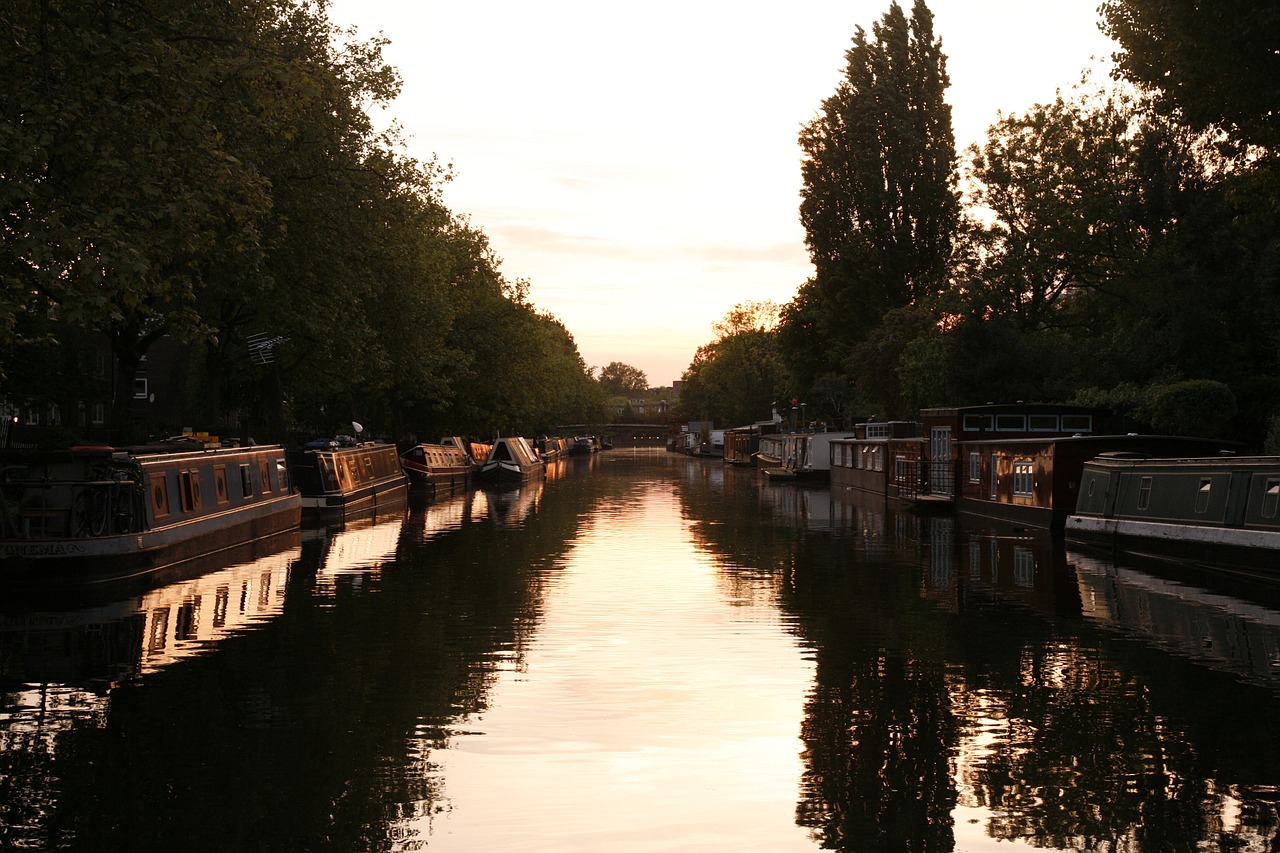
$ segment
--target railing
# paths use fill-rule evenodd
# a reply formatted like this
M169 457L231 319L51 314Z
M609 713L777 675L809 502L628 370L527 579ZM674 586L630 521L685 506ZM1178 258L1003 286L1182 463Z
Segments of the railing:
M94 537L135 532L141 528L143 521L142 492L124 472L108 480L7 480L5 488L22 488L22 498L15 508L7 501L0 501L4 536L19 539L44 539L78 537Z

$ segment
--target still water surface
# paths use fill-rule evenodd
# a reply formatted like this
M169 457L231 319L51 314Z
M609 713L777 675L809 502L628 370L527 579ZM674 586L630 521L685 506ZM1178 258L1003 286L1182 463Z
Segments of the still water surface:
M40 850L800 851L805 850L1275 850L1280 836L1280 618L1275 591L1112 564L1029 535L970 528L953 518L916 518L840 491L762 485L752 472L659 452L614 451L553 467L546 482L509 492L468 492L412 501L406 512L338 531L311 531L147 590L97 590L70 603L6 591L0 614L0 848Z

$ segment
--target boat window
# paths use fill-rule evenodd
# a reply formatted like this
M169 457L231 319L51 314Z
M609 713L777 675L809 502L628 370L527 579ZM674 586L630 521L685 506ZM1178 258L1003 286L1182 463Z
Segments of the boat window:
M181 471L179 475L180 504L183 512L198 512L201 507L201 500L198 471Z
M993 453L990 463L989 497L994 501L998 495L999 473L999 466L997 463L997 457Z
M1014 494L1018 496L1029 497L1033 495L1034 477L1034 463L1029 460L1019 460L1014 462Z
M166 476L162 473L150 477L149 483L153 502L153 513L156 518L164 517L169 515L169 507Z
M248 464L243 464L239 465L242 496L247 498L253 496L253 489L251 469Z
M1067 432L1084 433L1088 433L1092 431L1092 415L1062 415L1060 421L1062 431Z
M259 472L261 484L261 491L263 495L267 495L272 491L270 482L268 460L264 458L259 460Z
M227 482L227 473L225 464L214 467L215 482L216 500L219 505L225 505L229 503L229 494Z
M1030 415L1028 419L1030 431L1051 432L1056 432L1059 428L1058 416L1054 415L1038 414L1040 415Z
M996 419L996 431L1026 431L1026 417L1022 415L999 415Z
M284 458L276 458L277 478L280 490L286 493L289 489L289 482L287 466Z
M979 483L981 479L981 453L977 451L971 451L969 455L969 468L968 479L970 483Z
M1137 503L1138 510L1146 510L1149 505L1152 481L1152 477L1141 477Z
M1277 509L1280 504L1280 480L1274 479L1270 479L1266 481L1263 499L1262 510L1263 517L1268 518L1275 518L1277 514Z
M1201 478L1196 499L1195 510L1196 513L1205 513L1208 508L1210 496L1212 488L1212 479L1207 478Z

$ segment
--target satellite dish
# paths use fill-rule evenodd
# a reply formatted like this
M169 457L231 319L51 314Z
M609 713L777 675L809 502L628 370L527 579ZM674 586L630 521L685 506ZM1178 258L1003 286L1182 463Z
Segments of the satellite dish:
M357 422L353 421L351 423L354 430L357 435L364 431L363 425Z

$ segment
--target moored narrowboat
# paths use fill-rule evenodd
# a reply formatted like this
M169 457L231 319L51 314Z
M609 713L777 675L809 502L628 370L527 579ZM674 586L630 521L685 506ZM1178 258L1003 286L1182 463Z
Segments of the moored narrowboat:
M542 476L544 472L545 464L525 438L517 436L497 438L486 461L480 470L479 477L482 482L493 485L515 485Z
M210 447L199 441L183 439L130 448L92 447L5 457L0 480L0 575L38 579L43 574L78 574L100 579L133 577L298 528L301 500L290 484L284 449L278 446Z
M474 467L466 453L460 446L422 443L409 447L400 454L401 465L411 484L433 487L452 487L464 485L470 480Z
M407 501L408 481L402 468L395 445L372 441L360 442L347 436L332 440L311 442L302 450L290 451L287 458L291 475L302 497L302 516L304 521L315 523L339 522L374 512L389 505Z
M1113 453L1100 456L1084 464L1076 510L1066 519L1064 536L1067 542L1133 556L1207 567L1259 573L1272 577L1280 575L1280 457L1224 455L1204 458L1153 459L1134 454Z

